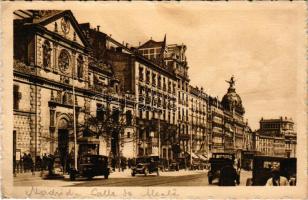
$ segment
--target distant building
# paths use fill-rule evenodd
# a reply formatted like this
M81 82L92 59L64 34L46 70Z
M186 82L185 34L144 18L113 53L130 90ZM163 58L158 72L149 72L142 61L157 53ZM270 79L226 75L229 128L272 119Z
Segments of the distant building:
M224 152L235 153L238 158L240 158L243 150L251 150L252 142L250 142L251 136L251 130L248 125L248 124L244 119L244 115L245 111L240 96L236 93L235 88L235 81L233 75L229 81L225 81L229 83L229 87L227 93L223 97L221 101L216 97L209 97L208 110L208 127L211 138L209 142L209 149L213 152Z
M289 157L296 157L296 147L297 141L296 143L297 135L295 129L295 124L291 118L281 117L277 119L260 119L260 129L255 132L253 140L254 140L255 149L259 154L264 155L272 156Z

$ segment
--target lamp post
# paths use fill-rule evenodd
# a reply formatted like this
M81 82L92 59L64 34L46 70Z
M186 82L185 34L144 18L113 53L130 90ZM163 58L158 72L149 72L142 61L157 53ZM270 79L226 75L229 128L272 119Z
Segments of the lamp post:
M75 102L76 104L75 99L75 92L74 75L74 69L73 71L72 83L73 89L73 124L74 140L74 167L76 171L77 169L77 155L78 157L77 152L77 141L76 124L76 115L75 106L76 108Z

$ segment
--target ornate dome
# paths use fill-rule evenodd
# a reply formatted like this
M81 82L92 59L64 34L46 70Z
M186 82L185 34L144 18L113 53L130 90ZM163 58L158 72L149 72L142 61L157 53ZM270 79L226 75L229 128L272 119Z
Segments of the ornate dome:
M243 107L241 98L240 97L236 92L234 87L235 83L234 77L232 76L230 80L231 81L225 81L228 82L230 84L227 94L224 95L222 99L222 104L224 108L225 109L232 112L234 110L238 113L242 115L245 113L244 107Z

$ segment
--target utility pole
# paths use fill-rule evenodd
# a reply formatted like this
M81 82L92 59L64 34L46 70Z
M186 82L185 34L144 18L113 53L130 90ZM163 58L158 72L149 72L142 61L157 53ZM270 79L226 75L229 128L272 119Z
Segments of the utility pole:
M78 157L77 152L77 140L76 123L76 115L75 106L76 108L75 102L76 104L75 99L75 88L74 79L75 67L74 67L72 80L73 90L73 124L74 140L74 167L76 171L77 169L77 155Z

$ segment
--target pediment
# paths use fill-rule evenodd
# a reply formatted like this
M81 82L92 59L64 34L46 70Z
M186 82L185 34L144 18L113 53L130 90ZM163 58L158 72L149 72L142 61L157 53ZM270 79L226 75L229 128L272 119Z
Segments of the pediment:
M40 21L39 24L43 26L49 31L59 35L64 38L69 40L73 42L75 42L84 47L88 46L88 44L85 36L81 30L75 18L71 12L72 11L64 11L62 12L58 12Z

